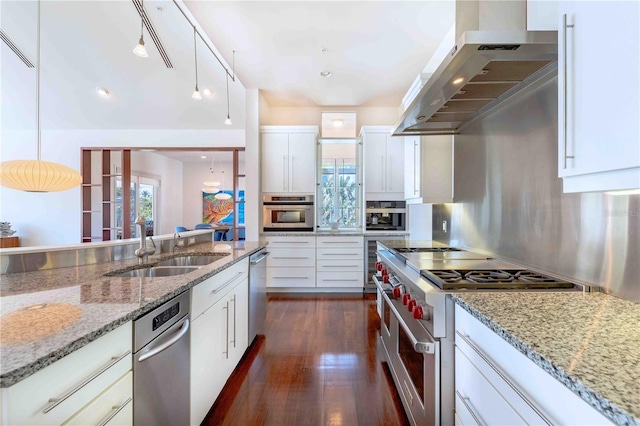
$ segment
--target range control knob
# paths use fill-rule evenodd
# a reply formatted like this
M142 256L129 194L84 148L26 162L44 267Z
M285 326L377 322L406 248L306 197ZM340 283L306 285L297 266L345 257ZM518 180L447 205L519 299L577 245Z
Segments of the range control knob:
M388 283L390 282L390 278L388 274L383 274L382 276L383 280L383 283Z
M382 271L383 267L382 262L376 262L376 270L378 271Z
M394 299L398 298L402 295L401 290L402 289L398 286L393 288L393 297Z
M422 307L419 305L417 305L413 310L412 312L415 319L423 319L424 312Z
M416 306L417 305L416 300L412 300L414 299L410 300L409 300L407 304L407 308L409 312L412 312Z
M384 277L384 275L388 275L388 270L386 268L382 268L381 271L381 273Z
M407 293L404 293L402 297L402 301L403 305L407 305L408 303L411 299L411 295Z

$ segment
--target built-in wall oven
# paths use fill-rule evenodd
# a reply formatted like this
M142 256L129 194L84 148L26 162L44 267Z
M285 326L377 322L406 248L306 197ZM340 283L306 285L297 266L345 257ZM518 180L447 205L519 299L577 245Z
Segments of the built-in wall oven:
M314 231L314 195L288 195L267 195L263 196L263 232L284 231Z

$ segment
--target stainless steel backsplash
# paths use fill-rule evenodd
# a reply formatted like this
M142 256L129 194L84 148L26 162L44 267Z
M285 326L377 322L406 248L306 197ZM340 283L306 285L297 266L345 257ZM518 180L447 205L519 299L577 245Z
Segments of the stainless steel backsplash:
M542 86L479 122L463 134L455 137L455 203L433 206L433 239L469 248L473 248L538 269L601 287L605 292L640 303L640 195L609 195L605 193L563 194L562 182L557 173L557 78L552 78ZM442 233L442 219L451 221L450 233Z

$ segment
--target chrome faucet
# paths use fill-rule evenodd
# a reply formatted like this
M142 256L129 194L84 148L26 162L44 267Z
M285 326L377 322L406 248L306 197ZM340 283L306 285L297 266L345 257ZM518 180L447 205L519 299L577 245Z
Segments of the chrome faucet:
M152 237L149 238L152 244L152 249L147 248L146 237L146 219L142 216L138 216L135 222L140 228L140 248L135 250L135 254L139 259L140 264L148 262L148 256L154 254L156 250L155 242L153 241Z
M175 232L173 236L173 242L172 249L172 253L176 253L175 252L178 248L177 242L181 237L179 233L177 232Z

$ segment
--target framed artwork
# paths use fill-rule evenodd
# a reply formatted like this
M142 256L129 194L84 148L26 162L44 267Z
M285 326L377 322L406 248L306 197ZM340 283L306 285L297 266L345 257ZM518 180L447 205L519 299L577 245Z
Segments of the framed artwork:
M234 226L234 213L235 203L232 190L222 190L215 194L203 192L203 214L202 223L219 224L230 226ZM244 203L239 203L238 220L238 224L242 226L244 223ZM214 196L220 193L228 194L231 197L227 199L219 199ZM239 190L239 201L244 201L244 190Z

